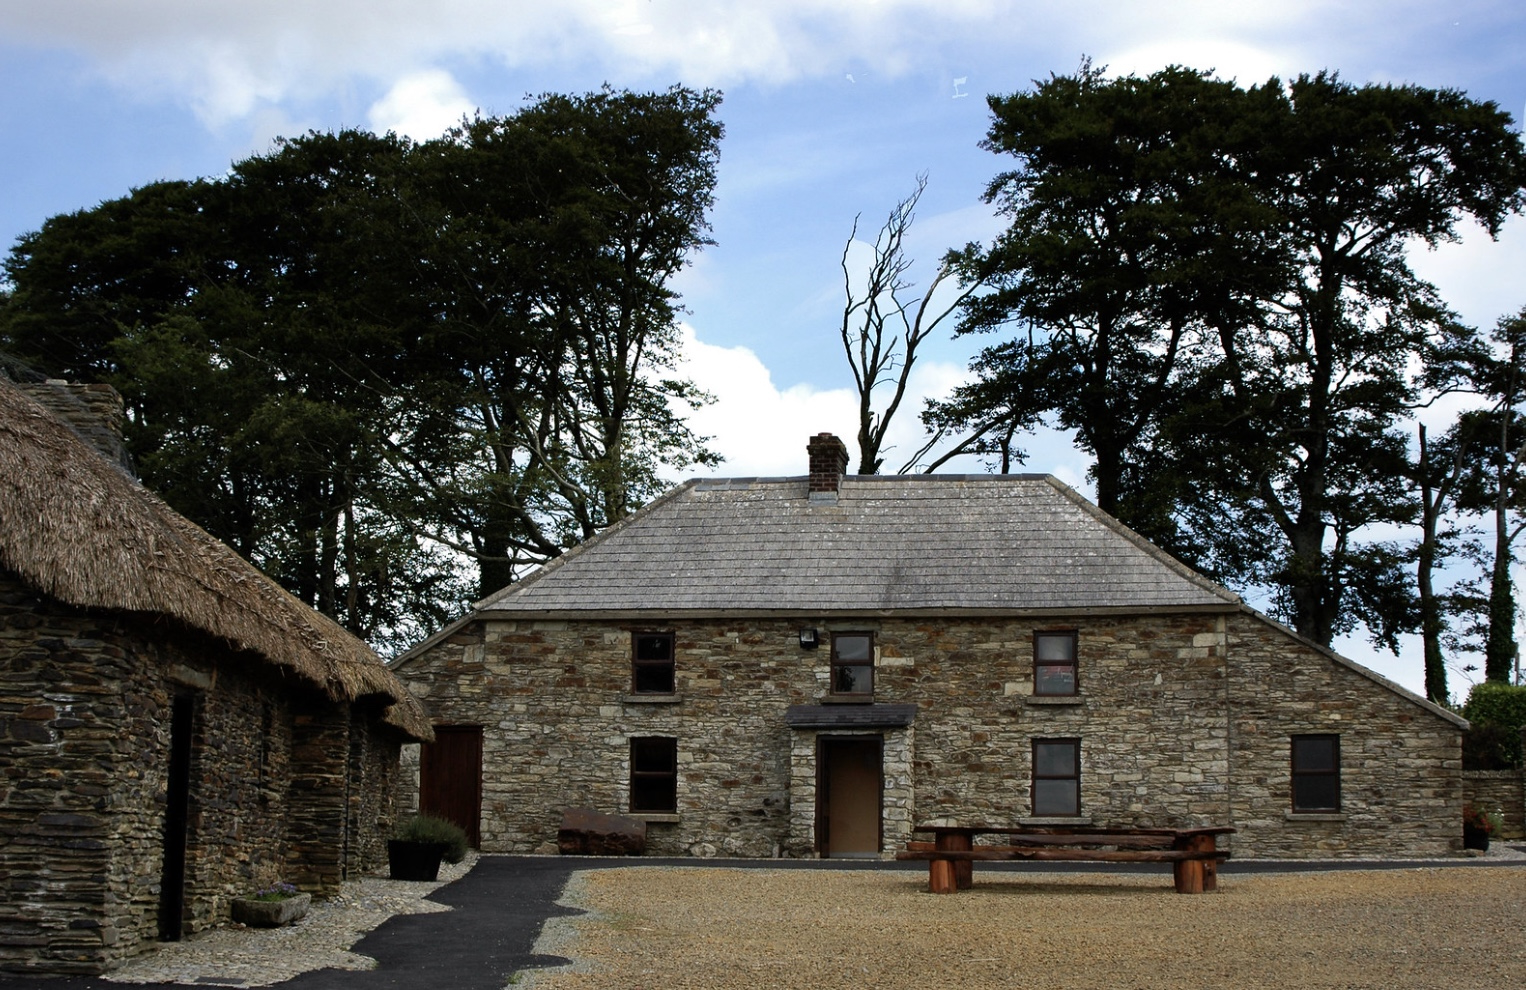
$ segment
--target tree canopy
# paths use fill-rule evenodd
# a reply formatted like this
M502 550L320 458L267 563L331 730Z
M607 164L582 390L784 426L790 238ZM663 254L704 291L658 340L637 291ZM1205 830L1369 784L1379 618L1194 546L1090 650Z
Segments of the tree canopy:
M273 152L238 162L223 179L154 184L88 210L53 218L17 243L4 263L10 291L0 312L0 346L46 375L112 382L128 401L129 446L145 483L307 601L380 646L403 642L437 626L472 595L485 595L633 510L657 491L659 468L714 459L684 424L684 411L704 397L675 375L677 303L668 281L707 240L721 128L715 116L720 94L677 87L657 94L616 91L542 96L511 116L470 119L438 141L419 143L352 130L282 140Z
M1526 154L1506 112L1454 91L1407 86L1353 85L1327 73L1245 87L1181 67L1112 79L1087 64L1076 75L1051 77L1028 92L990 98L993 120L986 147L1017 160L986 192L1013 222L1001 238L967 259L972 271L995 288L967 306L961 332L1012 332L976 359L976 379L930 413L934 422L1048 418L1094 455L1098 502L1128 524L1223 581L1272 588L1276 608L1302 633L1323 645L1362 622L1384 643L1415 623L1403 548L1368 536L1378 524L1408 522L1413 516L1405 419L1423 397L1422 367L1459 330L1434 288L1413 273L1405 254L1413 244L1441 244L1475 221L1491 234L1523 206Z

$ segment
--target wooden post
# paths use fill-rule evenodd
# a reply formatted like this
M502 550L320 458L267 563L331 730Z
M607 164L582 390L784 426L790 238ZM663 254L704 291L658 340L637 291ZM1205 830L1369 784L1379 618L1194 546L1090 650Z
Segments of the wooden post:
M1210 859L1178 860L1174 865L1175 888L1177 893L1194 894L1216 890L1216 861ZM1176 846L1192 853L1213 852L1217 848L1214 834L1188 836L1184 841L1178 840Z
M959 889L968 889L972 884L972 863L933 859L929 863L929 888L932 893L954 893ZM964 831L941 831L936 832L936 850L941 851L969 851L972 847L972 835Z

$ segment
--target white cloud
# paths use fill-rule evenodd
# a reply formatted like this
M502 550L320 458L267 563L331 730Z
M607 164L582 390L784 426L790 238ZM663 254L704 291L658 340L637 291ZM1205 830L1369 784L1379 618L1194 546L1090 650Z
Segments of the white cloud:
M383 98L372 105L368 113L368 122L375 133L393 132L420 141L437 138L473 111L474 106L460 85L450 73L436 69L411 74L397 81Z
M849 389L818 389L803 384L780 390L757 355L746 347L721 347L700 342L692 327L685 326L680 371L717 400L691 414L690 425L699 434L713 437L711 447L726 460L713 474L726 477L767 477L805 474L805 445L810 436L823 431L835 433L849 443L856 432L856 398Z
M841 79L845 66L892 76L926 63L941 48L960 61L973 51L1067 50L1066 70L1082 51L1124 50L1119 60L1212 57L1222 73L1262 63L1258 39L1302 27L1305 35L1321 4L1252 5L1104 0L1066 4L992 0L892 0L847 4L808 0L710 4L681 0L564 0L555 4L517 0L257 0L239 4L186 0L54 0L0 7L0 35L11 43L63 48L83 53L125 89L182 98L214 124L243 116L265 104L311 97L347 80L362 79L384 86L452 58L483 58L521 69L555 69L567 64L598 65L612 78L648 77L697 85L777 84L806 79ZM1377 17L1376 6L1357 4L1344 23ZM1171 38L1226 40L1168 47Z
M843 439L856 459L857 395L852 389L821 389L803 383L780 389L756 354L746 347L720 347L699 340L693 327L684 325L680 372L717 399L693 413L688 421L696 433L712 437L711 448L727 459L712 474L723 477L765 477L794 476L806 473L806 442L815 433L831 432ZM925 436L918 414L926 397L941 397L969 377L964 367L946 362L918 360L900 410L892 424L885 451L886 470L895 470L921 447ZM1090 486L1085 477L1090 461L1062 433L1046 431L1022 443L1030 453L1028 464L1018 469L1051 474L1090 497ZM981 473L986 469L973 457L960 457L940 468L941 473Z
M1437 286L1443 299L1462 316L1464 321L1481 329L1491 329L1500 317L1518 314L1526 304L1526 291L1521 282L1521 274L1526 271L1526 218L1512 217L1504 226L1498 241L1491 240L1485 230L1475 224L1464 228L1462 242L1444 244L1433 251L1421 246L1411 248L1410 259L1416 273Z

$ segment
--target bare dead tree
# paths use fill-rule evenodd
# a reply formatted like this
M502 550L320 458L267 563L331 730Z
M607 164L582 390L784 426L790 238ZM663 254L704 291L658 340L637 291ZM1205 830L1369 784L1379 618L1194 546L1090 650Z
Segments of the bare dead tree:
M849 257L858 234L857 216L840 258L846 294L840 333L859 397L858 474L878 474L883 464L886 438L891 422L902 404L919 345L978 288L975 284L961 286L935 308L933 299L942 285L956 274L954 253L948 254L940 263L926 291L918 298L904 298L916 287L907 277L915 261L906 255L905 240L927 182L926 173L918 175L914 192L893 207L871 246L872 258L868 272L856 279ZM926 449L919 450L897 473L912 471ZM889 395L882 408L876 408L876 398Z

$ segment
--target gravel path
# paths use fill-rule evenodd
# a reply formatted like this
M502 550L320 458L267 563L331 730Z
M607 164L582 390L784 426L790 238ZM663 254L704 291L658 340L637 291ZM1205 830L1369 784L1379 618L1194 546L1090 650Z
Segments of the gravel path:
M1499 867L1221 875L1217 894L1175 895L1168 875L979 873L975 889L947 897L925 893L925 872L837 872L709 868L627 868L577 873L562 902L594 913L549 922L535 951L577 959L572 968L521 975L538 990L665 990L737 988L1043 988L1047 990L1148 990L1174 988L1509 988L1526 986L1526 869Z
M409 882L370 877L343 883L337 897L315 903L307 916L289 927L258 930L233 923L190 936L180 942L159 943L103 978L109 981L126 984L167 983L259 987L287 981L303 973L321 969L372 970L377 960L350 950L361 937L394 915L441 912L451 909L428 899L429 894L470 871L478 856L473 852L460 864L442 864L437 882Z

